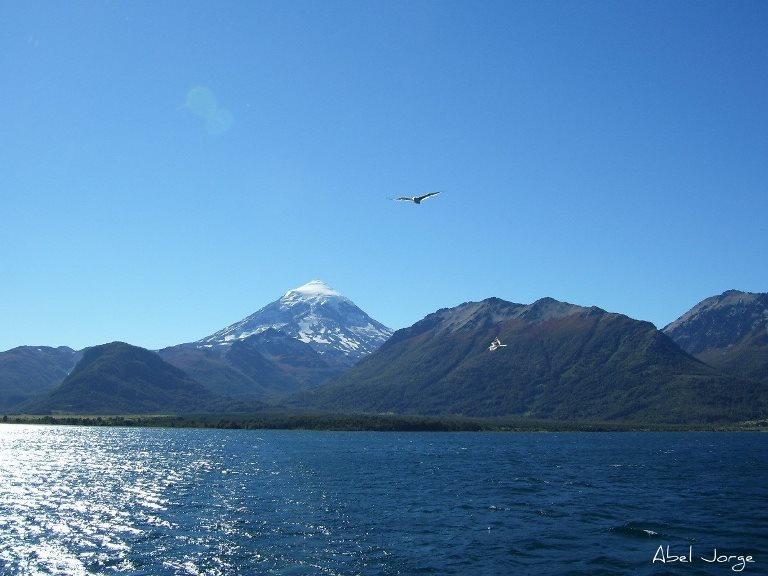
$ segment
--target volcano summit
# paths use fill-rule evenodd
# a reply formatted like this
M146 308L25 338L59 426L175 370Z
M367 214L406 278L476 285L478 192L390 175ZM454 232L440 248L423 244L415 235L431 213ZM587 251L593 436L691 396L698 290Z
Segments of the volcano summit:
M213 348L230 346L234 343L272 328L309 345L329 362L336 364L351 365L378 348L391 336L393 331L370 317L350 300L320 280L314 280L304 285L288 291L280 298L240 321L196 342L197 346Z

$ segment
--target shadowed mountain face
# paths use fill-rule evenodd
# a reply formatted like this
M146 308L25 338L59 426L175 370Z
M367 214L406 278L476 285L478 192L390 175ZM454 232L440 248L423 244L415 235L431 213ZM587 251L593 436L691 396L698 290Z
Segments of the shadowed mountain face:
M319 388L295 398L295 404L330 410L484 416L529 416L538 418L614 420L619 419L667 423L748 418L766 409L766 396L751 383L724 376L687 354L650 323L637 321L621 315L546 299L527 305L515 304L494 298L439 311L410 327L396 332L386 344L347 372ZM507 346L492 352L487 349L492 339L498 336Z
M248 337L236 340L230 346L213 348L184 345L159 351L162 358L184 370L218 394L247 399L272 399L309 387L314 387L331 376L340 374L344 368L330 363L309 345L273 328L268 329Z
M665 328L664 332L682 348L703 361L727 373L768 383L768 294L743 292L732 290L720 295L705 299Z
M17 408L32 397L49 391L62 382L79 358L80 354L67 347L22 346L0 353L0 410L12 410Z

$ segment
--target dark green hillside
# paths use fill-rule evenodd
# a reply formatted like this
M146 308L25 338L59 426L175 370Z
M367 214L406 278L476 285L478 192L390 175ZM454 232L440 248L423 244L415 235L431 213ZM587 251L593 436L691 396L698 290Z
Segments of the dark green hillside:
M75 413L121 413L132 414L162 412L185 412L208 409L217 398L206 388L192 379L179 369L163 361L156 353L120 342L116 342L86 349L82 358L70 375L54 390L26 406L25 410L32 413L59 411Z
M455 403L455 411L473 415L521 414L535 418L625 420L677 423L742 419L756 415L754 401L759 391L756 385L723 376L684 353L668 338L655 329L653 325L593 309L576 316L532 326L507 326L500 333L510 346L496 352L474 356L449 375L442 385L448 390L456 390L463 384L473 390L474 399ZM763 411L767 402L763 396Z
M724 372L744 378L759 380L768 387L768 332L760 331L745 336L733 345L723 348L716 348L705 351L696 356L702 361L715 367Z
M62 382L69 372L74 366L79 356L77 352L67 347L54 348L50 347L22 346L0 353L0 411L13 410L36 395L47 392Z
M651 324L594 308L583 308L545 299L526 307L493 300L467 304L431 315L408 329L397 332L384 346L346 373L318 389L296 399L296 403L318 409L434 415L511 416L565 420L582 419L678 423L743 420L767 414L766 395L757 384L722 375L687 354ZM491 352L487 346L497 334L508 347Z

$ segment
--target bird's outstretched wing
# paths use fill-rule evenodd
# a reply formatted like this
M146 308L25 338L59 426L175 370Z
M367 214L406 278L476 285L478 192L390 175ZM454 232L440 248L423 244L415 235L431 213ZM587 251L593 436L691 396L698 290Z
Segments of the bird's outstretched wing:
M418 203L427 198L440 194L441 191L433 191L435 192L430 192L421 196L419 196L413 199L414 201Z
M408 197L402 197L392 198L393 200L400 201L408 201L417 204L421 203L425 199L431 197L440 193L442 191L434 191L420 196Z

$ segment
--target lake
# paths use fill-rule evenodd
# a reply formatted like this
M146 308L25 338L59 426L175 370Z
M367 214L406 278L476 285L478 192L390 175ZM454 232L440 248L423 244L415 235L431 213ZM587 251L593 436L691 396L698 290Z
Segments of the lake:
M0 574L229 575L344 575L673 574L683 576L703 574L768 574L768 433L412 433L269 431L33 426L0 424Z

